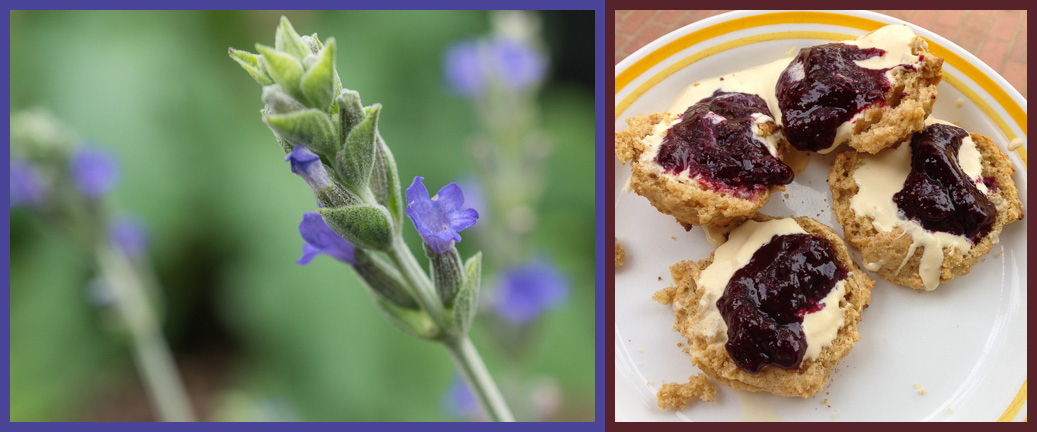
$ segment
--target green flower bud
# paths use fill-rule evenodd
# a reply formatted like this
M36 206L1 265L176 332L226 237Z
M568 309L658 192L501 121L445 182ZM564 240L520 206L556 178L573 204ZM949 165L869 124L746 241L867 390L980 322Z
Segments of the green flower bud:
M278 27L275 34L275 48L279 51L289 54L300 60L306 55L310 53L309 49L286 17L282 16Z
M377 123L381 107L379 103L365 109L365 118L355 127L349 131L342 148L336 156L335 167L340 177L348 186L356 188L364 188L371 176L375 154L375 140L377 129ZM349 116L344 111L340 116Z
M285 114L303 110L306 108L304 105L289 94L278 84L263 87L262 99L265 105L265 114L269 115L276 114Z
M315 54L319 52L323 47L316 33L310 35L305 35L301 36L303 43L307 48L311 54Z
M301 80L302 93L314 104L312 106L323 111L328 109L332 102L335 95L335 81L332 77L337 75L334 64L335 54L335 41L332 37L323 48L317 54L307 56L303 63L307 63L312 58L313 65L306 65L307 69Z
M262 65L266 74L275 82L279 84L293 95L298 97L300 81L303 74L303 68L301 59L261 44L256 44L256 48L263 57Z
M389 211L394 220L396 231L400 232L403 226L402 221L405 205L402 199L396 164L392 153L380 135L376 133L376 147L374 164L369 182L370 187L378 203L384 205Z
M393 242L392 220L386 209L381 206L369 206L359 205L334 208L323 208L318 211L330 227L345 239L362 248L384 251L389 249Z
M273 131L293 145L304 145L313 152L321 155L334 154L335 131L331 122L323 111L315 109L307 109L299 111L291 112L284 114L270 114L264 115L263 119Z
M343 137L348 136L349 132L364 119L364 109L362 105L359 93L353 90L342 90L337 99L339 107L340 123L340 130Z
M273 84L273 80L260 68L258 55L243 51L229 48L228 53L231 58L245 69L260 85L265 86Z
M452 307L455 297L463 285L465 277L463 267L460 256L456 248L452 248L441 254L432 249L428 244L424 245L425 254L429 259L430 271L433 283L441 302L446 309Z

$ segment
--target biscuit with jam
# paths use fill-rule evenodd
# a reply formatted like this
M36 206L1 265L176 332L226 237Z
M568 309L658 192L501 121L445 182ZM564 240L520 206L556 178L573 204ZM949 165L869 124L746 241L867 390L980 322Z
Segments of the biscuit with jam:
M675 285L654 296L659 300L669 300L675 312L674 328L687 338L692 363L715 380L736 389L786 396L808 397L821 391L835 366L848 354L859 337L857 326L863 310L869 304L873 282L852 262L847 248L829 227L806 217L776 219L760 214L729 232L725 241L706 260L681 262L670 267Z
M995 245L1004 226L1023 217L1023 210L1012 177L1014 170L1012 163L989 138L978 134L970 134L960 127L930 118L929 125L909 141L874 155L846 151L838 156L828 178L836 218L843 227L847 242L860 250L866 268L893 283L919 290L931 291L941 284L969 273L979 259Z
M681 224L722 226L749 218L767 203L772 192L781 190L793 180L794 172L780 159L789 148L763 99L754 94L725 92L719 91L691 106L682 114L658 113L638 116L628 120L628 128L615 134L615 153L623 163L631 162L632 175L629 186L663 213L671 215Z
M776 95L786 136L792 146L800 150L827 153L844 143L859 151L873 153L902 141L922 129L937 97L937 86L941 79L942 59L928 52L927 43L904 25L888 25L855 40L819 45L802 49L780 76L776 88Z

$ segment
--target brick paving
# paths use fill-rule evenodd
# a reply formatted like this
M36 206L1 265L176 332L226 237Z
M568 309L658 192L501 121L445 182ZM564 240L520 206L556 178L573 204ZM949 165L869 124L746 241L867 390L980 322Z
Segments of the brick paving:
M1017 11L901 10L878 10L877 12L905 20L945 37L975 55L999 73L1025 97L1027 96L1026 56L1027 40L1027 11ZM686 25L726 11L721 10L703 11L668 11L616 10L615 15L615 64L645 45L661 36Z

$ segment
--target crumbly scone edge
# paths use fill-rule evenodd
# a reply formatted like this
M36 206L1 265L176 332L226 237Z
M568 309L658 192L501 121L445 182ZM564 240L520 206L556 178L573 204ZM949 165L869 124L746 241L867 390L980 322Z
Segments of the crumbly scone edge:
M838 155L829 175L828 183L833 195L833 207L836 218L843 227L846 242L861 251L863 263L880 263L880 268L873 272L892 283L920 290L925 290L918 270L925 247L919 246L910 257L906 256L913 239L897 226L891 232L880 232L873 225L870 217L856 215L850 208L850 200L859 190L853 175L863 156L856 152L847 151ZM1018 198L1018 192L1012 179L1014 168L1011 162L988 137L972 133L971 136L982 157L982 176L995 178L997 185L996 191L988 196L998 209L996 220L990 232L964 254L955 247L944 247L944 261L941 268L940 283L944 283L969 273L982 256L990 251L998 243L1000 234L1004 226L1023 217L1022 205ZM900 268L905 257L908 261ZM906 141L901 145L910 145Z
M862 118L855 124L853 134L846 144L859 151L874 153L896 144L924 128L924 121L931 113L933 104L937 98L937 86L942 78L941 74L943 59L928 52L927 43L917 35L912 44L912 54L924 57L917 71L901 69L894 72L895 83L886 95L886 100L894 102L880 107L871 107L861 112Z
M797 370L786 370L771 366L764 367L758 374L748 374L737 367L722 344L710 345L706 339L694 331L697 318L708 306L699 303L705 291L697 286L695 282L702 270L712 263L713 253L707 259L696 262L686 260L670 267L675 286L667 288L665 297L669 297L672 291L672 306L675 312L674 328L688 339L688 347L692 363L718 382L736 389L758 392L768 392L778 395L808 397L821 391L834 367L848 354L860 336L857 330L857 324L861 319L861 313L870 301L871 289L874 283L852 260L844 243L828 227L807 217L794 218L806 232L826 239L832 244L839 261L849 270L846 294L840 304L844 311L844 323L830 346L823 348L817 359L805 360ZM775 219L758 213L753 219L759 221Z
M673 114L663 112L636 116L627 120L628 128L615 134L616 153L622 163L630 162L632 173L630 181L631 188L638 194L646 198L658 211L672 216L680 223L687 225L696 225L725 226L741 222L752 216L761 208L767 204L772 193L785 190L785 186L774 186L750 199L745 199L721 192L704 188L699 184L692 185L684 183L671 176L660 175L642 166L639 161L641 154L644 150L642 139L651 134L656 124L662 122L671 123L677 116ZM783 136L778 147L779 159L783 159L790 146ZM760 128L765 132L776 133L781 130L774 124L768 124Z

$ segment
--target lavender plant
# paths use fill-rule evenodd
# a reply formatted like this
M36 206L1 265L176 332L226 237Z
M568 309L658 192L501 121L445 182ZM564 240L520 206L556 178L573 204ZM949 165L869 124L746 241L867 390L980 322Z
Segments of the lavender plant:
M98 148L77 145L72 133L44 112L24 112L11 115L11 163L10 202L12 207L21 207L29 210L69 235L73 243L96 260L98 276L88 285L88 297L132 348L135 362L158 418L165 421L191 421L193 416L186 394L160 326L160 292L152 270L146 260L147 240L141 222L126 216L112 217L104 198L118 183L119 167L112 155Z
M298 229L305 242L299 264L305 264L321 253L350 265L367 287L377 309L399 329L416 338L443 344L489 419L513 422L512 414L468 335L478 302L482 256L479 252L463 261L453 243L461 241L460 231L473 226L480 217L474 209L464 207L463 190L452 182L430 197L422 177L415 177L403 198L393 154L378 130L381 104L363 106L359 93L344 88L335 67L336 43L333 37L322 42L316 34L300 36L284 16L276 30L274 47L256 44L257 54L231 48L228 54L262 86L262 118L273 133L293 171L307 182L317 200L317 212L306 213ZM421 236L429 265L427 274L403 240L404 213Z

